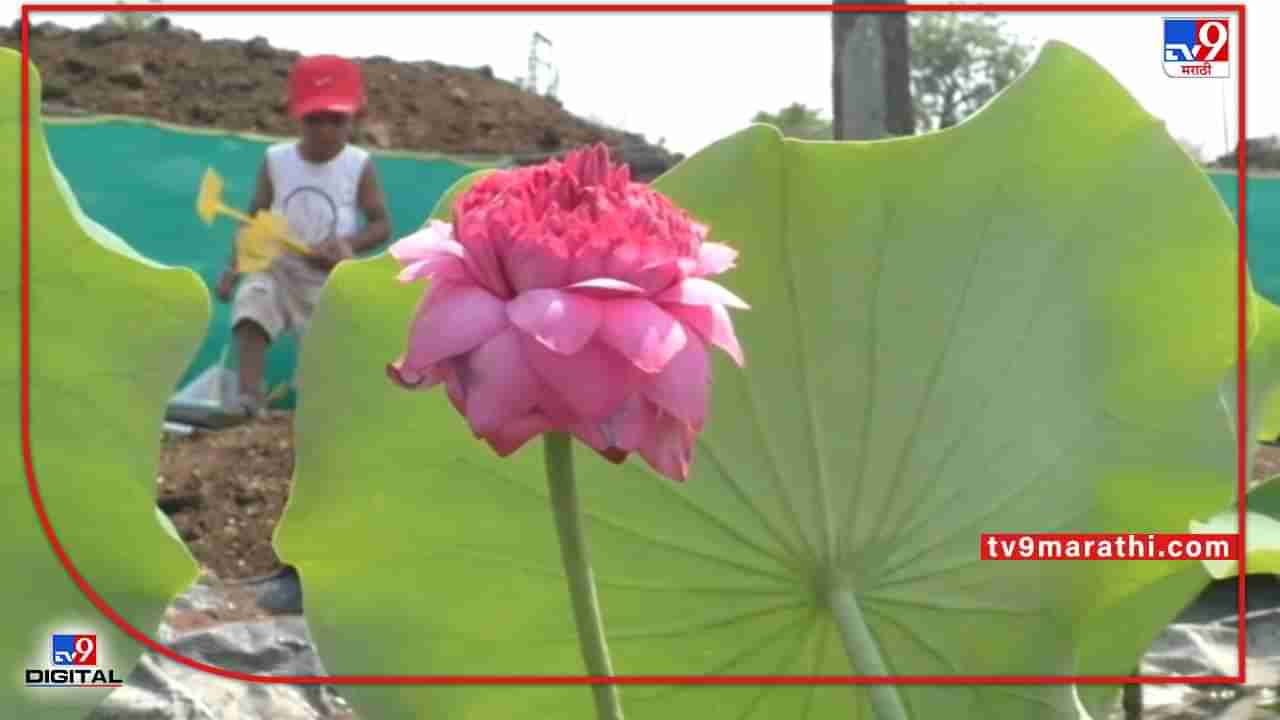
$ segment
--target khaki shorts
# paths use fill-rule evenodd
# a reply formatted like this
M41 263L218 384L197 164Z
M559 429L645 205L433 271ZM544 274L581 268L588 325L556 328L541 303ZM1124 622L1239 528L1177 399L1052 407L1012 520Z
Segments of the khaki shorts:
M301 341L316 307L327 275L305 268L276 262L268 271L244 274L241 278L234 298L231 315L231 325L233 329L246 319L260 326L274 343L283 334L292 333Z

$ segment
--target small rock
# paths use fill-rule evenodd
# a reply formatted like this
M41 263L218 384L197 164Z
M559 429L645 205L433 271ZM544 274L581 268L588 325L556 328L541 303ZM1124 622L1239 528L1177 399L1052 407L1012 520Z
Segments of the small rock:
M265 37L257 36L247 42L244 48L246 54L249 58L262 60L274 58L276 52Z
M363 124L361 131L361 135L363 142L367 143L379 148L386 149L393 146L390 128L384 122L369 122ZM282 449L284 445L282 442Z
M216 106L204 100L197 100L191 107L188 113L191 120L200 123L211 123L217 120L220 116L220 112Z
M127 63L119 67L107 77L112 83L135 90L139 90L144 86L145 72L141 64L137 63Z
M177 495L166 495L158 498L156 504L166 515L173 515L203 507L203 498L196 494L179 494Z
M127 31L116 25L108 23L101 23L90 28L79 35L78 42L81 47L101 47L127 38Z
M96 70L92 65L78 58L73 57L65 60L62 64L62 68L67 72L79 75L87 75L94 74Z
M143 69L148 73L159 75L163 75L165 72L165 66L153 60L149 60L143 63Z
M112 105L116 108L115 112L119 112L125 114L144 114L146 110L146 94L137 90L131 90L117 95L116 100Z
M222 92L245 93L251 92L259 86L258 82L250 78L239 78L226 81L217 88Z
M67 88L49 81L43 86L42 93L43 98L49 100L59 100L67 98L70 94Z
M67 35L71 30L52 21L46 21L32 27L34 34L55 38Z
M42 110L46 115L55 116L86 116L94 114L68 103L63 103L54 101L42 103Z
M492 67L488 65L485 65L477 68L476 72L482 76L488 79L494 79L494 73Z
M562 143L562 139L556 129L548 127L543 130L538 139L539 148L546 150L554 150L560 148Z
M461 104L466 104L470 99L469 93L461 87L455 87L450 90L450 96L457 102Z

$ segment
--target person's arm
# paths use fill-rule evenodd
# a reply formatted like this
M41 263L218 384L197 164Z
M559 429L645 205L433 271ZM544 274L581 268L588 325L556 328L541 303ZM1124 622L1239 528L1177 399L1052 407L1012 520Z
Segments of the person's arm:
M369 159L366 163L359 182L357 203L365 218L366 224L361 231L345 239L347 246L353 254L358 254L379 246L387 241L391 232L391 224L384 193L373 160Z

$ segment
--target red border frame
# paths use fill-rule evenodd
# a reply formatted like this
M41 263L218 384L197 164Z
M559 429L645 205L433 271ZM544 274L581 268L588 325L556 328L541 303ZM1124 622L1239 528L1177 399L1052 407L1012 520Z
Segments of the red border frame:
M860 5L856 4L581 4L504 4L482 5L452 4L261 4L229 5L212 3L179 5L58 4L22 4L21 9L21 267L21 417L24 464L33 505L53 550L74 582L103 615L144 647L189 667L231 679L268 684L323 685L576 685L585 684L660 685L976 685L1244 684L1247 649L1245 529L1247 466L1247 396L1246 339L1247 334L1246 151L1246 8L1244 4L975 4ZM30 14L34 13L151 12L176 13L203 12L313 12L336 13L431 12L610 13L732 12L737 13L788 12L819 13L847 12L1160 13L1235 13L1237 20L1238 163L1237 384L1238 421L1237 448L1239 546L1238 605L1238 674L1234 676L774 676L595 676L515 675L493 676L404 675L386 676L263 676L226 670L189 659L152 640L116 613L79 573L61 545L45 511L35 475L30 439L29 280L29 60Z

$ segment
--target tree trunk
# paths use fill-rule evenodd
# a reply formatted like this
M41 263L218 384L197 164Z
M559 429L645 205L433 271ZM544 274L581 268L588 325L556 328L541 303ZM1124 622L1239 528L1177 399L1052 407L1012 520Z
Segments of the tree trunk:
M943 129L951 127L955 125L958 106L955 96L958 90L953 88L946 91L944 95L938 122L938 128Z
M833 12L833 66L832 77L833 99L833 134L835 139L876 139L891 135L912 134L914 125L910 89L908 27L905 13L857 13ZM905 5L907 0L880 0L874 4Z

